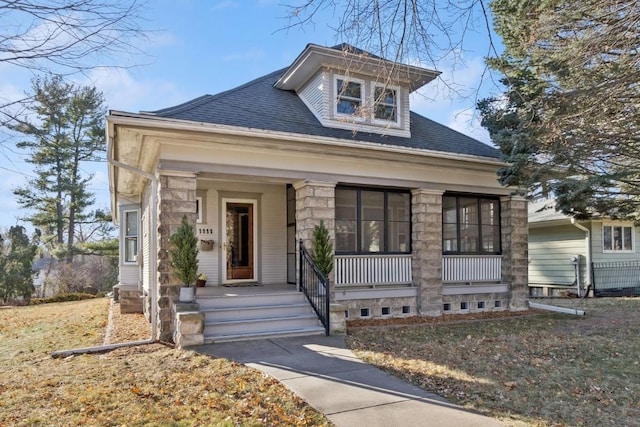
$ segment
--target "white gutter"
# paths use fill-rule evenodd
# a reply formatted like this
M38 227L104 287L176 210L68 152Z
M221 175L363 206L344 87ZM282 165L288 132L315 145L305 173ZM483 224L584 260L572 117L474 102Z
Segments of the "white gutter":
M591 285L591 258L592 260L591 251L591 241L590 230L575 221L575 218L571 218L571 224L577 228L585 233L585 238L586 260L586 277L585 284L587 288ZM580 290L578 293L579 297L581 295Z
M66 357L77 354L98 353L107 352L115 349L156 343L157 327L157 308L158 300L157 277L156 273L150 275L149 291L151 295L151 337L147 340L127 342L66 350L55 351L50 354L54 358ZM141 176L150 180L152 188L151 193L151 230L157 230L157 180L154 175L113 159L110 150L108 150L107 158L109 163L114 166L121 168ZM157 259L156 240L150 239L150 255L149 266L157 266Z
M544 304L529 301L529 307L532 308L539 309L568 314L583 316L586 314L585 311L581 310L561 307Z

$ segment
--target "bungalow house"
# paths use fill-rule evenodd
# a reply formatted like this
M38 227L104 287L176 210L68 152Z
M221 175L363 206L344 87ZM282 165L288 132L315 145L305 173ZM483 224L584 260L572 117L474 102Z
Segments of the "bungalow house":
M589 220L577 220L555 210L555 200L542 199L531 202L529 206L529 288L532 296L550 296L566 290L584 297L588 287L593 287L595 295L602 295L626 293L640 293L640 253L636 246L640 230L636 229L633 222L616 220L596 216Z
M208 276L207 286L197 289L197 303L188 309L205 319L198 343L282 333L316 332L319 322L300 289L310 292L320 317L334 320L327 334L346 319L355 319L522 309L527 308L527 201L497 183L496 171L502 164L495 149L419 115L409 110L409 94L438 77L438 71L388 61L347 45L328 47L309 44L290 66L220 94L203 96L163 110L137 113L110 111L107 120L109 171L113 216L120 225L120 285L139 290L145 301L145 311L157 324L156 339L173 340L176 332L178 281L172 274L168 253L170 237L186 214L203 245L199 253L200 270ZM305 270L305 249L311 248L313 230L322 220L327 227L335 250L334 268L329 277L329 287L313 291ZM308 313L312 314L314 326L306 326Z

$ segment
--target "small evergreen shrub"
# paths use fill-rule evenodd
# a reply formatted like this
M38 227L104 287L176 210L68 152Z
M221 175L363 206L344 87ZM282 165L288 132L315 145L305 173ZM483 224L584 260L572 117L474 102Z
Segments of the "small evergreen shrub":
M319 224L314 227L313 234L313 252L312 256L315 263L324 276L328 276L333 269L334 253L333 246L330 241L329 231L324 224L324 221L321 220Z
M189 222L185 214L182 219L181 224L177 231L170 237L170 242L174 247L170 252L172 265L174 269L174 274L184 285L189 287L195 284L198 274L198 266L199 262L197 258L198 252L198 240L193 227Z

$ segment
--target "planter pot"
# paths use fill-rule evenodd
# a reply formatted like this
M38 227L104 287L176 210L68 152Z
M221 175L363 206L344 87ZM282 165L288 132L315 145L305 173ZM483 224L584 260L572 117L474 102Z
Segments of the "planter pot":
M197 280L196 281L196 287L204 287L206 284L206 280L203 280L199 279Z
M193 302L195 299L195 288L191 287L182 287L180 288L179 301L182 302Z

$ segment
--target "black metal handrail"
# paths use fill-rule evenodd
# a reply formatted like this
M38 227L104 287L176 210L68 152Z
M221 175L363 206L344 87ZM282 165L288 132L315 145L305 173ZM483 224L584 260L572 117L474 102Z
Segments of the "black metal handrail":
M300 254L299 277L300 288L304 293L324 327L326 335L330 335L329 312L329 280L318 268L308 251L304 246L302 241L300 241L299 250Z

